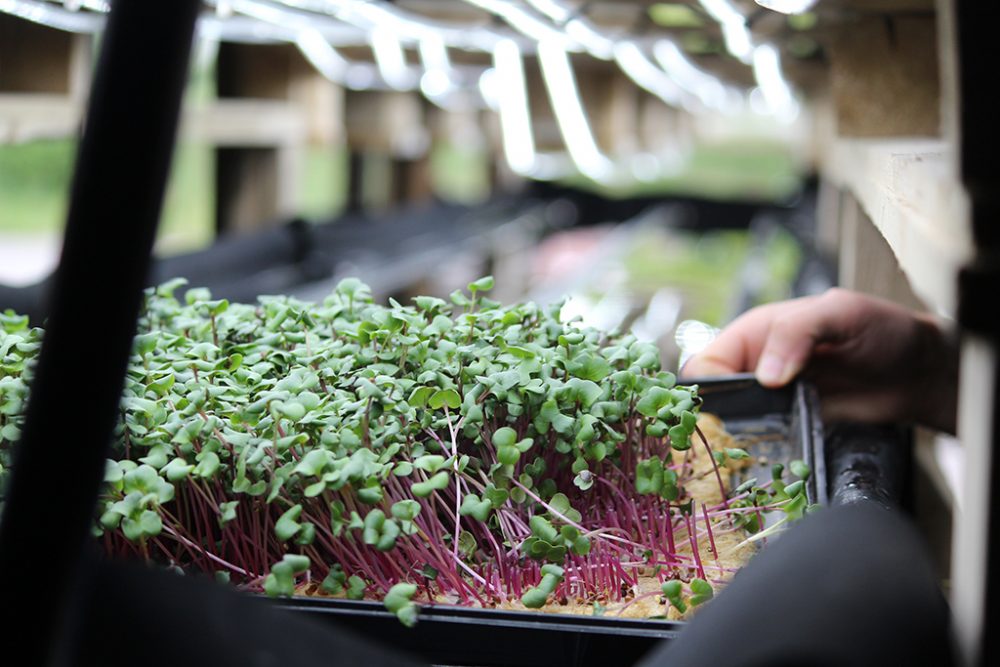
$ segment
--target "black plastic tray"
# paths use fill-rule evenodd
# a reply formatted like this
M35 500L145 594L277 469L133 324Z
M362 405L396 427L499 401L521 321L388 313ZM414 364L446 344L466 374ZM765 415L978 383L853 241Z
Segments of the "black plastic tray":
M758 384L751 373L714 378L698 379L685 379L684 384L699 384L699 395L705 400L703 411L716 414L725 421L727 431L755 457L763 457L765 461L744 470L744 477L757 477L762 482L770 478L771 463L802 459L809 465L813 473L807 482L807 494L811 502L826 505L829 500L829 482L826 463L827 457L818 398L814 388L808 383L799 382L782 389L768 389Z
M417 656L435 665L462 667L621 667L633 665L658 643L672 638L683 628L684 622L616 618L612 616L581 616L466 608L441 605L421 607L417 629L406 628L378 602L301 597L267 601L272 605L342 627ZM727 431L753 455L766 457L767 463L745 470L745 477L757 476L762 482L770 478L770 462L804 459L814 470L806 489L811 501L826 504L828 495L823 437L815 392L805 383L778 390L763 389L749 374L724 377L686 380L684 384L698 384L704 401L703 411L714 413L725 420Z

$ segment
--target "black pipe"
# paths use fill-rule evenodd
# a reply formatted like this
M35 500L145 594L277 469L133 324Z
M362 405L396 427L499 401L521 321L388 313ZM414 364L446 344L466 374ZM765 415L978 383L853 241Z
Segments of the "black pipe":
M0 593L8 655L18 654L19 664L47 664L63 649L60 635L92 521L117 413L163 199L200 0L115 0L107 21L75 167L62 254L51 292L51 311L31 390L22 437L17 447L0 529ZM99 294L99 306L82 295Z

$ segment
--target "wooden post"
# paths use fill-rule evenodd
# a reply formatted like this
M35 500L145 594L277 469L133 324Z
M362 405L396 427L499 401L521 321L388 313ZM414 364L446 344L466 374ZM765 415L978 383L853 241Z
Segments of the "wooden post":
M18 143L40 139L74 137L78 134L83 105L87 95L92 67L91 51L93 39L90 35L69 33L42 26L8 14L0 13L0 143Z
M823 203L818 212L824 219L824 237L822 243L834 243L838 260L838 284L847 288L881 297L918 311L927 311L927 306L914 292L891 247L851 191L838 190L825 180L821 185L821 199ZM938 461L936 451L942 435L924 428L913 428L914 455L916 460L909 483L914 504L914 521L928 546L937 572L946 578L950 569L952 532L951 513L954 509L952 498ZM830 254L831 246L827 245L822 250ZM835 223L830 218L836 216Z
M362 91L350 91L346 97L345 122L352 163L349 188L351 208L382 209L428 198L431 193L429 165L429 134L426 126L424 103L417 93Z
M351 148L349 152L348 177L348 185L346 207L347 212L352 213L361 213L364 209L363 187L364 177L364 154L359 150Z
M601 149L612 156L627 156L635 153L640 145L638 129L640 90L616 68L589 63L588 68L578 70L578 82L582 102L590 115L589 120L597 142Z
M673 160L673 166L679 166L690 154L693 148L693 132L687 112L667 106L662 100L648 93L642 93L639 102L639 135L641 144L647 151L656 155L662 159Z
M392 199L393 204L398 206L413 203L425 202L431 199L433 195L430 166L429 153L415 159L394 158L392 162L392 186L393 190Z
M251 230L295 213L298 202L298 171L302 158L304 127L300 133L293 133L278 143L264 146L241 143L218 147L216 151L216 226L219 233ZM301 58L292 47L285 45L256 45L221 43L216 67L219 99L289 100L292 82L297 73Z
M557 123L548 93L541 72L537 57L524 57L524 65L528 103L536 149L541 152L559 152L565 150L565 144Z
M216 152L216 221L218 234L247 231L257 228L267 220L275 217L278 212L278 150L274 148L243 148L217 147Z

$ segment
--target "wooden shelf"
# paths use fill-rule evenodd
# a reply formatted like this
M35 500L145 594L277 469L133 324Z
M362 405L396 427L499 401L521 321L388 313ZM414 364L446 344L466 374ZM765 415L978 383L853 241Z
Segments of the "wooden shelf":
M211 143L217 146L250 146L269 147L302 144L306 138L306 128L305 113L299 106L289 102L266 100L219 100L207 105L185 108L181 126L182 139Z
M956 179L950 151L945 141L931 139L837 139L823 153L822 168L827 178L840 188L853 194L866 214L888 243L917 295L940 314L952 317L955 313L957 275L960 268L968 262L973 248L965 211L966 204L962 188Z
M268 100L219 100L207 105L189 105L184 109L181 125L182 140L205 142L218 146L271 147L302 144L306 139L306 113L297 105L289 102ZM15 94L0 94L0 143L20 143L40 139L69 138L77 135L82 111L82 102L68 95L19 93Z
M67 95L44 93L0 93L0 145L8 143L22 143L34 140L70 137L77 134L83 104Z

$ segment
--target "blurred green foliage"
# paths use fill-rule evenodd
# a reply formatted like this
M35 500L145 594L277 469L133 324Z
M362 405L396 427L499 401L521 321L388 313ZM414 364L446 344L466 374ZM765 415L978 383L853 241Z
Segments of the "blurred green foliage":
M34 141L22 145L0 146L0 232L43 234L61 233L64 224L76 147L74 139ZM159 237L160 246L172 250L182 250L204 245L212 236L214 227L212 221L214 202L211 186L211 177L214 167L211 150L205 146L183 143L178 146L166 195Z
M74 142L62 141L41 141L20 145L0 146L0 231L36 232L46 232L59 228L63 222L74 153Z
M761 141L701 143L695 146L675 173L648 181L637 180L626 185L607 186L593 182L581 175L564 179L566 183L575 187L596 191L605 196L615 198L668 195L694 196L711 199L756 202L780 202L788 199L801 189L802 170L786 147L777 142Z
M64 223L76 146L75 140L61 139L0 146L0 232L43 234L60 233ZM209 145L183 142L178 145L168 185L157 247L164 252L179 252L201 247L214 237L214 152ZM343 211L347 196L347 150L343 147L310 146L304 151L299 184L300 213L309 219L326 220ZM480 202L488 196L489 181L488 167L485 154L443 144L434 150L431 157L431 169L437 194L444 199L469 203Z
M623 259L629 291L649 295L662 288L677 289L683 296L684 319L696 319L716 327L722 327L734 316L741 289L746 283L743 277L752 254L764 260L755 266L763 273L755 277L757 288L752 305L788 298L801 258L801 251L796 240L785 230L775 229L756 240L748 230L717 230L694 232L649 227L638 231Z

